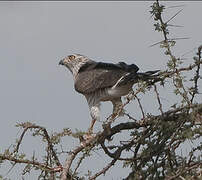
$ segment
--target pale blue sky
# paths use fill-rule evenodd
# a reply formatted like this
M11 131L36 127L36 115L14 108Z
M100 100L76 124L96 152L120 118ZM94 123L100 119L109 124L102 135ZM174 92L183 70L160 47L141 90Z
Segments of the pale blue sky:
M20 131L14 126L18 122L30 121L45 127L51 132L58 131L65 127L75 128L85 130L89 127L90 122L90 118L87 104L84 97L74 91L72 76L66 69L58 65L59 60L65 56L74 53L80 53L98 61L113 62L124 61L128 63L135 63L139 66L141 71L160 69L164 70L167 60L159 46L149 47L152 44L161 40L163 36L154 31L153 21L149 12L152 2L38 2L10 2L0 2L0 104L0 117L1 121L0 132L0 152L11 144L15 142L15 138L20 135ZM176 2L163 2L169 6L178 5L184 5L183 10L172 22L173 24L185 26L181 28L171 28L171 37L190 37L190 39L179 41L176 46L176 55L180 56L185 53L190 51L201 44L202 20L201 22L202 10L202 2L185 2L180 1ZM39 139L26 138L23 146L25 152L31 155L33 151L40 154L41 148ZM119 179L126 176L128 172L126 169L122 169L120 163L118 173L116 168L112 168L106 175L105 179ZM175 97L168 97L171 92L163 90L161 95L165 104L165 108L174 103ZM151 105L151 99L148 95L143 98L145 107L148 112L156 112L156 105ZM89 167L97 169L107 162L102 159L106 156L102 155L97 157L96 167L93 161L88 162ZM105 103L102 107L102 120L110 114L112 109L110 103ZM20 174L16 175L16 168L9 174L4 177L9 177L13 180L21 178ZM135 103L132 103L125 109L133 115L138 115L134 110ZM70 140L63 145L70 149L71 145L76 146L79 140ZM180 8L171 8L166 11L168 16L166 18L175 14ZM98 131L101 129L101 123L97 123L95 130ZM5 175L5 167L0 168L0 174ZM193 51L184 57L191 58L195 52ZM185 60L187 64L191 63L191 59ZM30 180L35 179L27 176L24 178Z

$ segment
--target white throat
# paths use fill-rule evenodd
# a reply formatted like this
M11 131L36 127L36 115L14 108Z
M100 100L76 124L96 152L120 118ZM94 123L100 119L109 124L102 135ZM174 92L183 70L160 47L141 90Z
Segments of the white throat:
M82 59L79 58L72 63L70 68L71 68L74 79L74 81L76 77L80 68L87 62L90 61L88 58Z

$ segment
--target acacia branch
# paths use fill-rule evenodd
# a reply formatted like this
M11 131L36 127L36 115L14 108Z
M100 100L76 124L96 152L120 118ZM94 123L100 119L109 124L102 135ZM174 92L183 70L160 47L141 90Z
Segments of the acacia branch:
M109 164L100 171L88 179L90 180L94 180L99 176L106 173L106 171L110 169L115 163L117 160L118 159L113 159Z
M195 64L197 65L196 74L194 78L194 89L191 100L191 103L193 103L193 100L195 96L198 92L198 81L200 77L200 71L199 73L200 68L201 56L202 45L200 46L199 46L197 54L198 56L198 60L196 60Z
M18 153L20 145L22 142L24 136L26 132L29 128L30 127L25 127L19 139L16 147L13 152L14 154L17 153Z
M14 153L18 152L19 148L20 145L24 136L28 129L37 129L43 132L44 136L43 134L43 138L45 138L48 144L48 149L50 149L52 153L52 157L53 156L55 161L58 166L61 166L61 164L54 150L53 144L52 143L50 139L50 137L47 131L44 127L32 124L33 123L26 122L28 123L24 123L17 125L22 127L24 128L23 132L20 137L20 141L19 139L16 149L15 148Z
M159 82L163 82L164 80L168 78L172 78L175 75L181 72L188 71L192 70L193 69L198 66L198 64L200 64L202 64L202 60L201 60L196 64L197 63L192 64L187 67L184 67L170 71L166 70L166 71L159 72L156 76L157 78L155 80L148 82L148 86L153 85ZM130 103L130 101L134 99L134 97L145 89L145 87L141 87L137 89L135 93L131 94L130 94L126 97L127 101L123 104L122 109L128 104Z
M55 172L55 169L51 167L47 166L47 165L34 160L30 161L32 160L23 159L19 159L8 155L0 155L0 160L6 160L17 163L22 164L30 164L34 166L35 167L41 168L49 172Z
M74 160L78 154L79 153L86 147L90 146L94 147L96 144L100 144L102 148L107 155L115 160L132 160L134 161L138 159L137 157L126 158L122 158L120 157L123 150L127 149L131 147L135 144L136 144L138 145L135 151L136 156L140 145L137 144L142 140L150 136L154 131L154 129L150 132L150 128L153 127L156 120L161 121L168 121L181 122L180 118L184 117L184 113L180 111L192 108L194 110L198 108L199 107L198 111L202 111L202 106L201 104L197 104L195 105L187 106L180 108L173 109L163 113L162 115L152 116L146 117L142 123L142 121L121 123L111 128L107 129L107 134L105 129L104 128L103 132L99 133L94 137L88 141L85 145L81 145L74 149L67 158L64 165L63 170L61 177L61 180L65 180L67 179L67 175L70 171L70 168ZM143 127L147 127L147 128L142 137L136 141L130 141L129 143L122 146L117 146L117 150L113 153L112 154L104 144L105 139L111 139L111 137L118 133L119 133L123 130L129 130L142 128ZM153 153L149 155L148 155L147 159L148 158L152 155L156 154L158 151L156 150L151 152ZM162 141L159 146L159 148L162 148L165 143L166 142ZM188 119L192 117L192 113L189 115L186 114L186 119ZM151 127L149 128L150 125Z
M84 146L79 146L71 152L68 154L70 154L67 158L63 167L63 170L61 176L61 180L67 180L68 175L69 177L69 172L71 165L77 154L83 150L84 148ZM86 144L87 147L90 143L89 141L89 144ZM70 176L71 178L73 177L71 176Z
M87 153L83 153L81 157L80 157L76 167L73 173L73 176L77 174L76 173L82 162L85 158Z
M162 105L160 100L159 93L158 93L156 85L154 83L154 88L157 98L159 106L159 111L160 109L161 114L163 114Z
M137 95L134 95L134 96L137 100L142 114L143 120L145 117L145 116L142 105L139 98L138 99Z
M169 180L174 180L179 177L184 173L193 169L195 169L200 166L202 166L202 163L198 162L199 163L194 163L188 167L184 167L183 169L178 171L177 174L171 177L166 178Z

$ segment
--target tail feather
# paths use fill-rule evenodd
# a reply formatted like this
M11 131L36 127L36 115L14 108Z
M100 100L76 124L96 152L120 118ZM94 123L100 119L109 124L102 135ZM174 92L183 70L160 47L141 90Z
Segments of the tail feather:
M155 75L156 73L160 71L161 70L156 70L154 71L149 71L142 73L129 73L122 78L117 85L122 86L120 85L124 85L130 83L134 83L134 84L138 82L140 80L146 81L151 80L159 79L158 76L159 75Z
M161 70L157 70L153 71L149 71L142 73L137 73L137 77L135 77L139 80L144 80L153 79L158 75L155 75L156 73L160 71Z
M151 75L156 73L160 71L161 70L156 70L154 71L148 71L142 74L148 75Z

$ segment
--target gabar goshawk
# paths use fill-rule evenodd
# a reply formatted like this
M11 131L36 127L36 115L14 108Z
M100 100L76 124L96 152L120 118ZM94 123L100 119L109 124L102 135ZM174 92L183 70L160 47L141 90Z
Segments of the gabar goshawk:
M158 71L149 71L142 73L138 73L139 68L134 64L129 65L124 62L120 62L116 64L111 63L97 62L88 58L88 57L78 54L74 54L66 57L59 62L60 65L63 65L69 69L73 75L74 81L74 86L76 91L82 94L86 97L90 110L90 114L92 118L91 124L88 132L92 132L95 121L100 119L100 101L111 101L113 105L113 114L115 114L119 111L122 106L122 102L121 97L126 95L132 90L132 86L140 80L146 81L155 77L154 74Z

